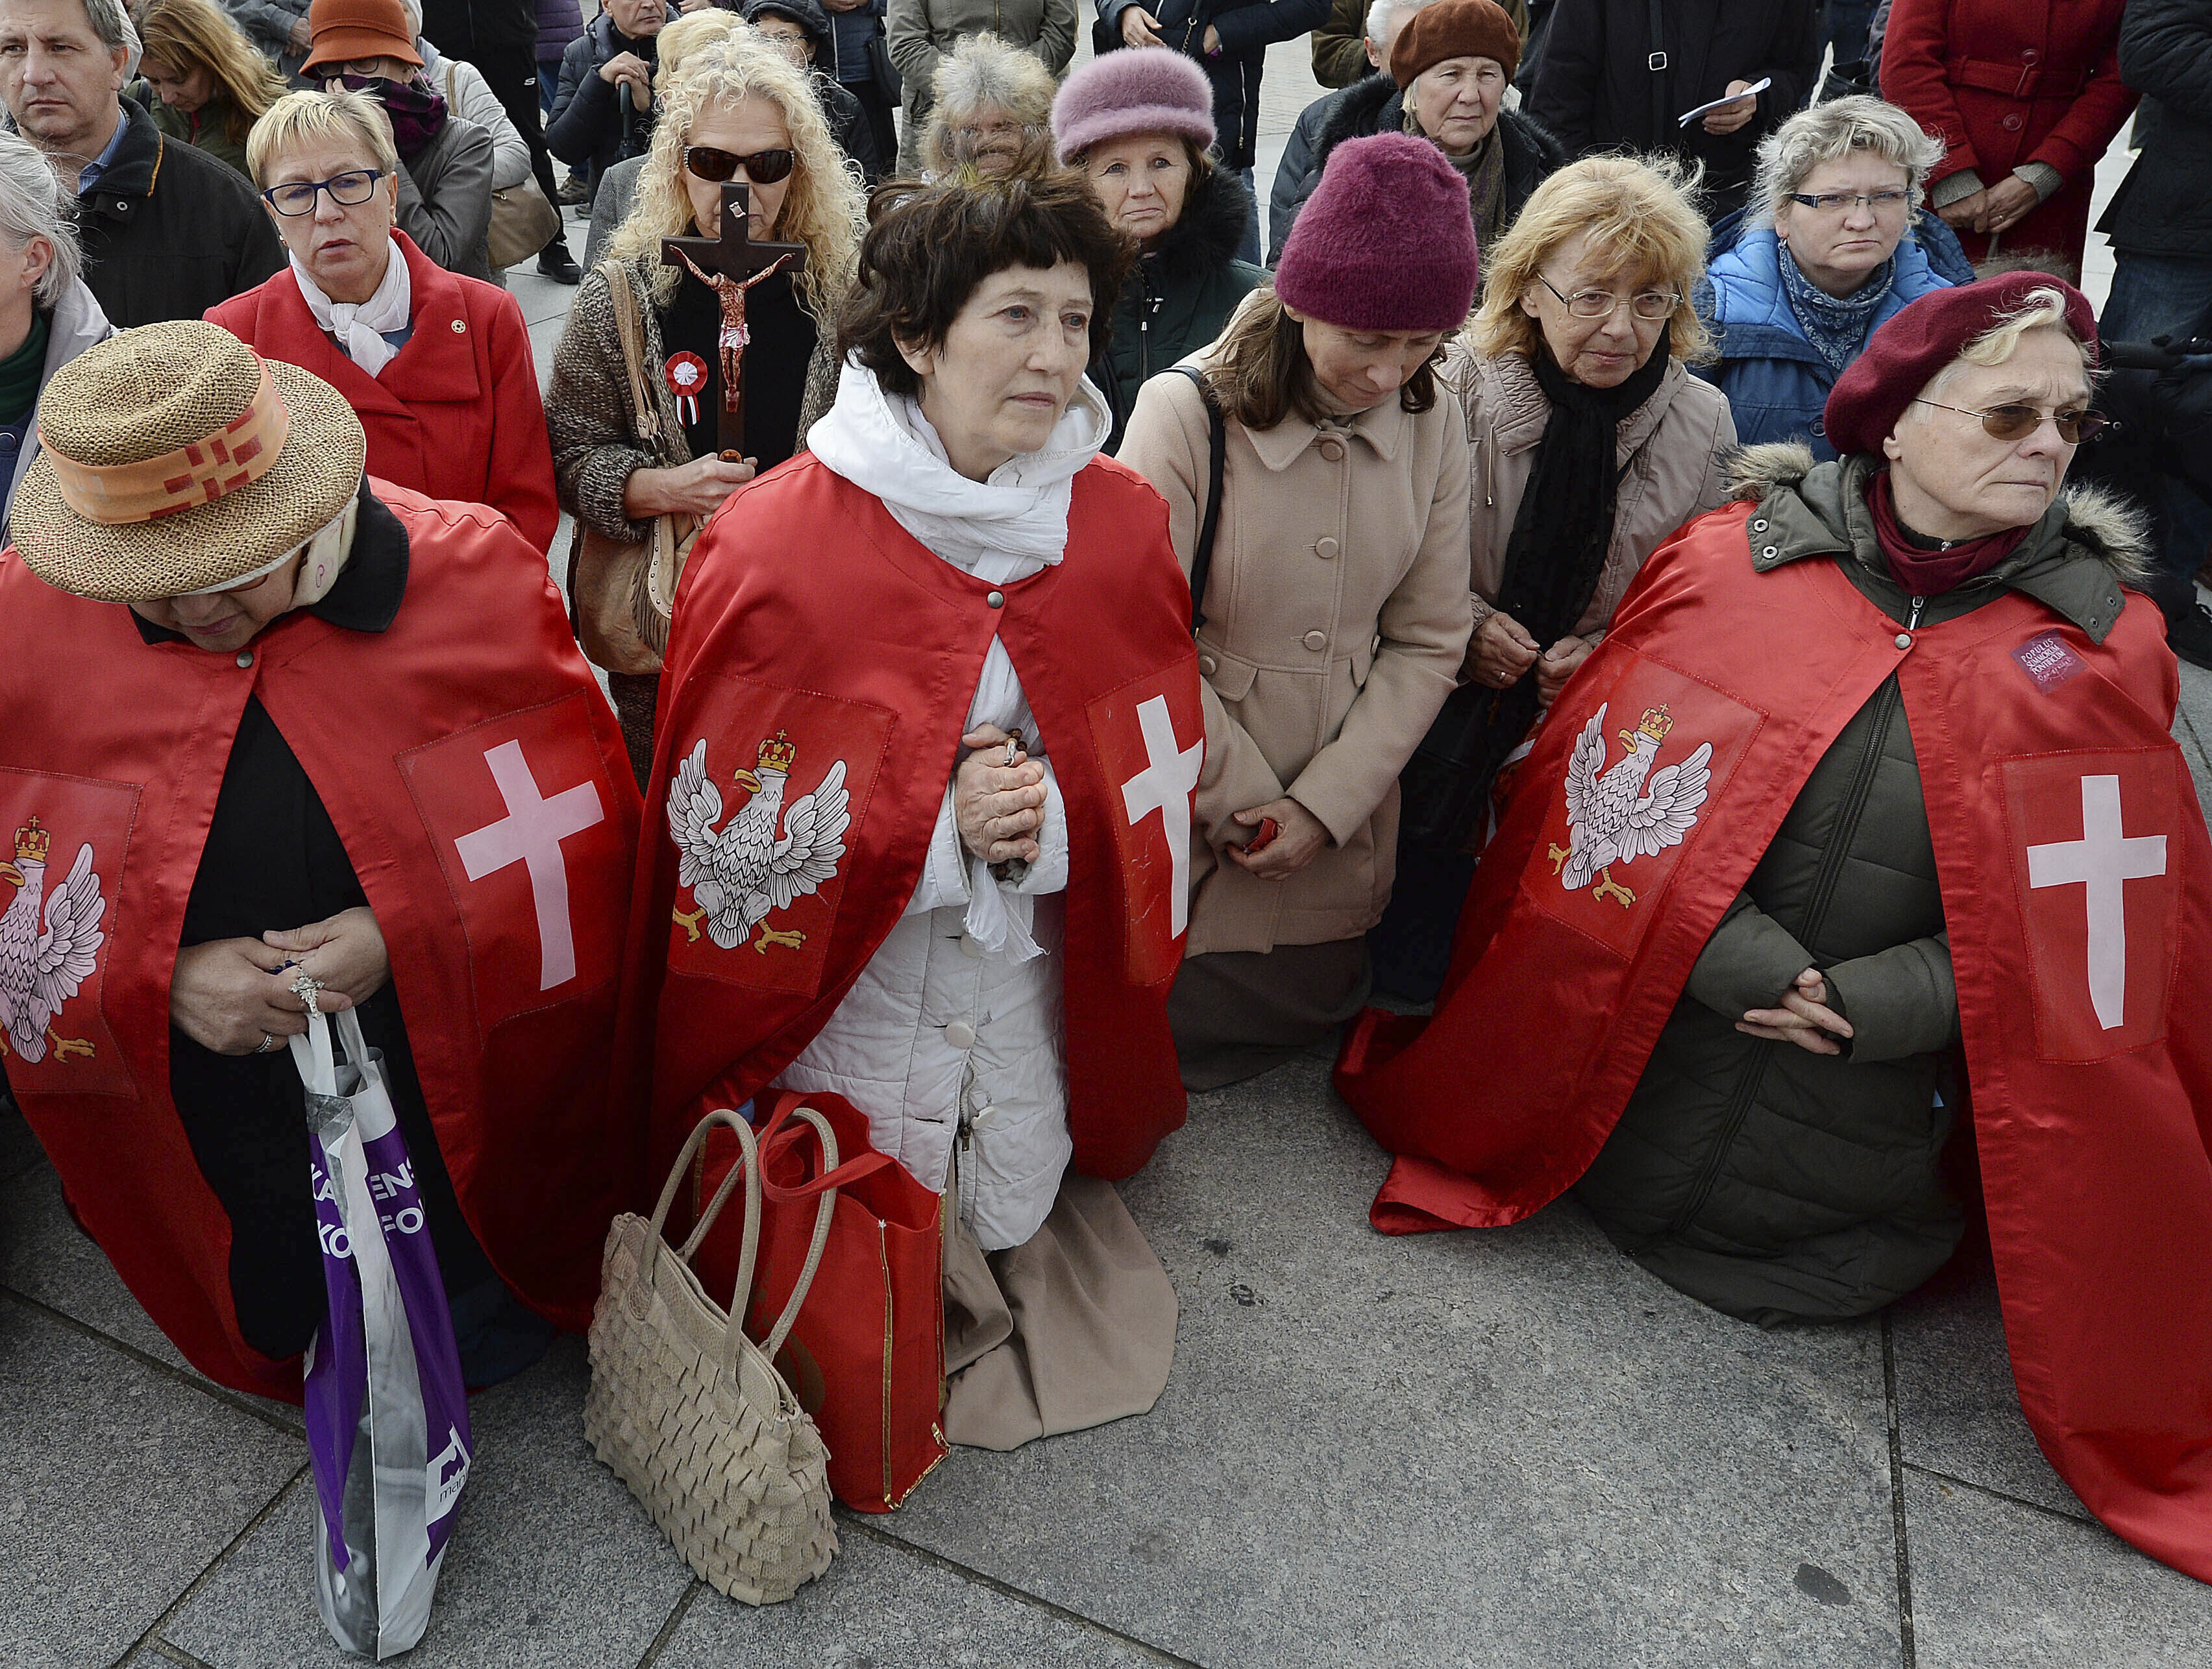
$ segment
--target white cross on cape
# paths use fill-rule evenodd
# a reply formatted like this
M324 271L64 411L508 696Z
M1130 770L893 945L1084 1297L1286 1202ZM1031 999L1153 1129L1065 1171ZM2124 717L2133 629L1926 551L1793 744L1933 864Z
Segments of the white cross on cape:
M2119 778L2116 775L2084 775L2081 780L2084 831L2082 840L2028 846L2029 884L2032 889L2083 883L2087 916L2087 974L2093 1007L2100 1027L2109 1031L2124 1024L2126 972L2125 882L2164 876L2167 867L2166 835L2124 836Z
M488 749L483 756L507 807L507 817L457 839L456 847L469 879L477 881L520 861L526 865L532 891L541 946L541 992L574 978L576 968L567 876L560 841L603 822L605 813L594 785L587 780L546 799L540 794L518 739Z
M1133 829L1154 810L1160 812L1171 859L1171 931L1181 935L1187 926L1191 813L1189 796L1200 776L1204 750L1203 739L1187 749L1180 748L1166 698L1158 695L1141 702L1136 711L1147 757L1147 766L1121 786L1126 812Z

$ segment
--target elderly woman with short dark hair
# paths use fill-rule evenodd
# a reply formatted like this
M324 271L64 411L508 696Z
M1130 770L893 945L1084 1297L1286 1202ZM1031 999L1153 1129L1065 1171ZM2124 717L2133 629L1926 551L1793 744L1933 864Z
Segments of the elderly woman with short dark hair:
M838 339L843 368L836 403L795 458L746 486L700 537L673 613L649 799L668 831L638 892L636 944L650 945L629 1011L656 1017L653 1152L665 1164L702 1114L774 1086L844 1098L867 1118L873 1145L946 1199L945 1436L996 1448L1148 1410L1166 1381L1176 1308L1164 1273L1113 1189L1184 1115L1164 1010L1182 949L1192 798L1205 743L1186 590L1157 495L1100 453L1111 414L1083 372L1102 343L1131 251L1079 177L1056 174L878 191ZM775 880L749 902L741 857L714 837L732 780L752 793L734 816L783 815Z
M27 142L13 133L0 133L0 529L4 529L7 505L40 448L36 421L40 398L55 372L114 331L82 276L82 258L69 211L52 167Z
M1793 116L1760 143L1749 203L1716 226L1697 305L1717 343L1719 360L1700 372L1728 394L1739 438L1746 444L1805 439L1820 458L1834 457L1821 415L1829 391L1881 324L1920 295L1973 277L1956 237L1942 219L1921 208L1929 171L1942 160L1942 147L1899 106L1856 94L1820 104Z

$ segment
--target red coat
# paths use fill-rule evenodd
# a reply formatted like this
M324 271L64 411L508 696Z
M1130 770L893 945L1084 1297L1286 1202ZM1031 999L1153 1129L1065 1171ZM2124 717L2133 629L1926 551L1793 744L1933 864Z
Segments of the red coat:
M1971 167L1986 188L2028 161L2046 163L2063 178L2063 187L2001 237L2003 252L2055 251L2079 266L2083 254L2096 166L2136 106L2138 95L2120 80L2117 43L2124 0L1895 0L1881 56L1881 96L1905 109L1948 147L1929 184ZM1970 259L1989 254L1989 237L1962 230L1960 240Z
M1920 774L1950 944L1976 1136L2008 1342L2023 1410L2053 1466L2104 1523L2157 1558L2212 1581L2212 846L2171 726L2179 680L2155 605L2132 596L2100 645L2029 598L2011 592L1966 615L1904 634L1831 561L1810 558L1756 574L1740 504L1694 521L1648 562L1601 644L1540 731L1467 905L1445 995L1427 1027L1370 1015L1348 1040L1337 1082L1397 1163L1370 1216L1395 1232L1516 1222L1577 1181L1613 1131L1712 930L1773 839L1812 768L1887 677L1898 677ZM1601 896L1550 856L1572 847L1564 784L1578 738L1601 706L1610 762L1623 726L1660 737L1648 784L1709 743L1710 792L1674 844L1616 862L1609 875L1631 897Z
M1186 1103L1164 1011L1184 938L1174 883L1187 881L1188 807L1198 761L1189 758L1176 849L1164 812L1144 792L1164 750L1202 747L1204 731L1187 587L1168 539L1164 504L1134 471L1101 458L1075 476L1065 559L1001 591L951 566L911 538L873 496L803 455L734 495L709 525L684 574L668 646L629 940L623 1054L653 1105L648 1176L658 1180L702 1112L738 1103L774 1078L823 1027L912 898L952 770L963 717L994 634L1006 647L1049 752L1065 804L1072 854L1066 909L1064 1020L1075 1165L1109 1179L1133 1174L1185 1116ZM670 830L672 779L702 737L711 781L781 769L789 782L781 832L801 796L835 792L838 772L852 821L830 875L757 920L787 940L745 934L732 949L671 919L708 902L686 876ZM732 794L726 829L750 801Z
M559 520L550 448L527 326L514 297L494 285L447 271L433 263L402 233L394 233L410 275L414 334L378 378L368 377L315 323L289 266L265 282L208 311L205 316L264 355L304 367L337 389L359 414L367 432L368 472L437 499L486 503L505 513L540 554L550 549Z
M80 986L49 1016L51 1035L73 1044L7 1062L12 1091L58 1172L70 1205L134 1295L197 1369L234 1389L299 1400L300 1364L264 1358L241 1338L229 1284L230 1222L199 1171L169 1093L169 989L182 921L246 698L258 695L325 804L382 931L422 1091L464 1214L501 1276L544 1312L572 1329L588 1325L602 1244L629 1145L608 1118L607 1071L639 804L615 719L571 635L559 594L509 525L477 506L437 503L380 481L374 489L410 536L408 583L397 617L383 633L350 632L303 611L278 619L238 655L143 641L125 607L71 597L36 580L11 549L0 555L0 708L9 715L0 810L15 875L43 885L46 923L81 853L104 905ZM515 816L532 790L557 805L556 865L538 844L466 840Z

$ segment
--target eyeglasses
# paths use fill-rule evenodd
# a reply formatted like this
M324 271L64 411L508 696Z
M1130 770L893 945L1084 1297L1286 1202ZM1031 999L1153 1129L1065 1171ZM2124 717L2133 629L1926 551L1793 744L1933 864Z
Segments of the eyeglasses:
M714 147L693 145L683 149L684 167L694 176L711 183L727 183L742 169L749 184L765 185L781 182L792 173L797 158L792 149L769 149L748 155L735 154Z
M1824 214L1840 214L1859 206L1866 206L1879 213L1897 211L1910 203L1910 191L1893 190L1872 193L1828 192L1811 195L1794 192L1787 194L1788 200Z
M280 214L294 218L314 212L319 194L327 190L334 203L342 206L356 206L368 201L374 193L377 182L385 176L382 170L351 170L321 181L284 184L266 189L260 194Z
M1668 319L1683 300L1680 293L1646 290L1626 299L1611 292L1595 289L1581 291L1571 297L1563 294L1539 272L1538 278L1561 302L1573 318L1587 320L1607 319L1626 301L1634 317L1649 322Z
M2001 441L2018 441L2033 434L2045 420L2045 414L2033 406L2018 404L2002 404L1985 410L1963 409L1916 397L1915 403L1979 418L1987 434ZM2069 410L2049 413L2049 418L2063 442L2071 446L2095 439L2110 424L2108 419L2090 410Z

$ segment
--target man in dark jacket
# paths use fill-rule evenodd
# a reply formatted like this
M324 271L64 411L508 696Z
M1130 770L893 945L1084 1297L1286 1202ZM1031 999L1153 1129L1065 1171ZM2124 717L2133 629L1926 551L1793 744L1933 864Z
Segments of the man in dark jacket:
M1486 246L1513 220L1540 180L1568 159L1560 142L1523 112L1504 109L1500 101L1517 61L1518 35L1507 14L1491 0L1434 0L1418 8L1392 5L1389 73L1372 76L1322 102L1329 107L1314 131L1310 155L1300 179L1286 191L1279 174L1271 205L1270 239L1278 256L1299 210L1319 181L1330 154L1346 140L1383 131L1416 131L1431 139L1468 178L1480 244ZM1454 100L1444 88L1425 100L1416 85L1425 72L1460 75L1468 64L1488 64L1487 82L1465 74L1466 97Z
M1109 33L1127 47L1165 46L1198 60L1213 88L1217 149L1223 165L1237 172L1250 189L1257 150L1260 94L1267 46L1320 27L1328 21L1329 0L1096 0L1100 18ZM1238 257L1256 263L1261 253L1256 221Z
M836 35L829 15L815 0L746 0L739 10L744 19L769 36L797 63L811 72L811 81L833 137L872 185L885 173L885 157L876 145L874 130L860 100L828 72L836 61Z
M2134 127L2141 155L2100 226L2116 247L2116 270L2100 322L2101 334L2112 342L2147 342L2161 336L2185 338L2212 335L2212 0L2130 0L2119 31L2119 65L2124 82L2144 95ZM2197 599L2192 580L2212 550L2212 507L2181 482L2168 478L2159 488L2162 542L2158 594L2175 652L2199 665L2212 666L2212 617Z
M422 33L447 58L474 64L530 149L533 175L549 203L558 201L557 187L543 133L537 52L538 24L536 0L418 0ZM562 283L578 283L581 275L567 246L564 224L539 253L538 270Z
M868 122L876 154L888 168L898 149L895 113L901 108L902 92L900 78L890 58L885 34L886 0L822 0L833 24L831 51L819 58L817 64L857 100Z
M604 171L616 162L642 155L650 143L654 115L652 81L657 64L656 37L669 15L665 0L607 0L606 6L563 54L552 118L544 132L545 143L553 155L573 166L585 168L594 192Z
M144 109L118 94L138 43L117 0L0 0L0 98L20 133L46 156L77 197L86 282L118 329L174 319L197 319L207 309L264 281L285 264L283 249L263 204L236 173L194 147L166 143Z
M1757 143L1808 101L1820 63L1814 0L1557 0L1528 113L1558 135L1576 157L1625 145L1645 151L1666 152L1704 167L1707 214L1715 219L1741 205L1749 184ZM1733 94L1735 100L1683 127L1678 118L1694 108ZM1662 38L1652 38L1655 15Z

